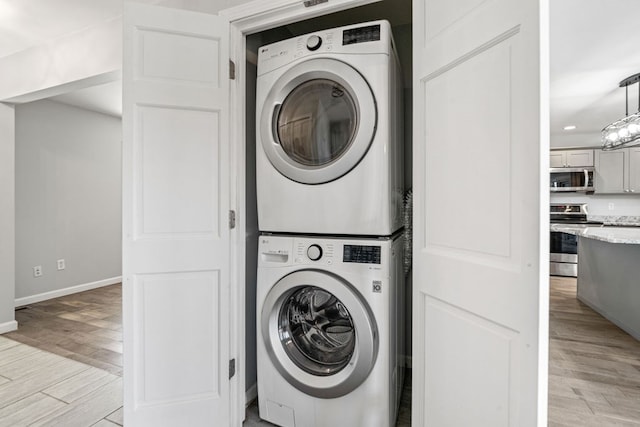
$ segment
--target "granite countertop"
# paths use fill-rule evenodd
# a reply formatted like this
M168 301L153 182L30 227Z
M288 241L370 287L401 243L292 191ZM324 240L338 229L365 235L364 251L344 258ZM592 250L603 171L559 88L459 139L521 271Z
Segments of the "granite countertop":
M599 240L611 243L632 244L640 244L640 227L603 226L587 227L579 227L568 224L551 224L550 231L557 231L592 239Z
M605 225L626 226L640 226L640 216L616 216L612 215L604 216L589 215L588 219L592 221L596 221L601 222Z

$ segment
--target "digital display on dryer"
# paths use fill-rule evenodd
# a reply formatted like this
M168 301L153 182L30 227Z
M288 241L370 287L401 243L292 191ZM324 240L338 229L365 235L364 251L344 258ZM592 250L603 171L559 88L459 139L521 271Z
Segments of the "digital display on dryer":
M380 24L370 26L355 28L343 31L343 45L347 45L366 42L375 41L379 41L381 36Z
M373 264L381 264L381 246L345 245L344 245L343 254L343 262Z

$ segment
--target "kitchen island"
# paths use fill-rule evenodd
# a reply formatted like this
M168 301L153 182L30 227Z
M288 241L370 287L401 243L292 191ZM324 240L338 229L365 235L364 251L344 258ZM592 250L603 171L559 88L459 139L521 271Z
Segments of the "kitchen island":
M577 290L578 299L640 341L640 227L591 227L579 229L554 225L551 231L559 231L579 236L578 243L579 260L578 265Z

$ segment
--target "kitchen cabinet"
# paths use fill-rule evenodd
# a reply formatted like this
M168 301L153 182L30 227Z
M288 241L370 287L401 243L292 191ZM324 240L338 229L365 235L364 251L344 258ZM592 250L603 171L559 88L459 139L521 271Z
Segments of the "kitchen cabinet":
M585 167L594 166L594 150L590 149L584 149L580 150L552 150L550 153L550 168L575 167Z
M594 231L592 235L586 234L578 238L578 249L580 260L578 267L577 288L577 298L584 303L638 340L640 340L640 312L636 304L640 299L640 287L637 280L640 270L640 266L637 261L640 257L640 234L638 228L615 228L610 231L608 226Z
M595 192L602 194L626 194L635 193L640 194L640 146L610 151L604 151L600 150L596 151L595 160Z

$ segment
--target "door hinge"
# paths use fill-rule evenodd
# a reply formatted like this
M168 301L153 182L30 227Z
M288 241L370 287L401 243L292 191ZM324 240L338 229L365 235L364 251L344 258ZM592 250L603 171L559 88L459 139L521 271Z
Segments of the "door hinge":
M229 379L233 378L234 374L235 376L236 368L236 361L235 359L231 359L229 362Z
M235 80L235 63L231 60L229 60L229 77L231 80Z
M230 210L229 213L229 227L230 229L234 229L236 226L236 214L235 210Z
M304 6L306 7L310 7L315 6L319 4L326 3L329 1L327 0L305 0L304 2Z

